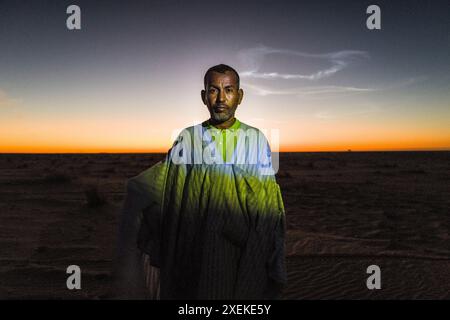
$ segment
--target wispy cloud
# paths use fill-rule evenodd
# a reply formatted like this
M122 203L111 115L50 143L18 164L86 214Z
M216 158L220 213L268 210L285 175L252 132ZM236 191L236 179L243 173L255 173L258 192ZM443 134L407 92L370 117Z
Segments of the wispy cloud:
M329 85L315 86L308 86L286 90L276 90L251 83L245 83L244 87L254 94L261 96L276 95L294 95L300 97L322 98L322 99L352 94L356 94L381 91L398 90L421 83L428 78L424 76L420 76L402 80L384 86L374 87L366 87L344 86Z
M345 95L349 95L388 90L396 90L415 85L426 80L427 76L417 76L378 86L365 87L356 85L321 85L322 80L330 77L354 63L358 61L370 59L369 53L365 51L355 50L344 50L320 54L314 53L310 53L278 48L273 48L261 45L253 48L242 50L237 54L244 67L240 74L243 79L242 83L244 87L254 94L262 96L275 95L290 95L313 99L324 99L332 97L341 97ZM290 73L282 73L275 70L268 72L260 71L268 66L263 65L266 55L276 54L281 56L280 59L284 56L290 56L306 58L320 61L327 66L310 74ZM276 89L271 86L270 82L265 82L263 86L257 81L260 79L269 80L299 80L314 81L314 85L308 85L286 89L280 89L279 82L277 84L279 88ZM319 116L325 118L328 116L319 114Z
M252 92L258 95L264 96L271 95L289 95L296 94L296 91L290 90L275 90L267 88L265 88L253 84L245 83L245 88L249 88Z
M351 50L346 50L321 54L314 54L291 50L272 48L264 46L260 46L254 48L246 49L239 52L238 56L248 70L241 72L241 76L244 78L265 79L280 79L293 80L297 79L308 80L317 80L329 77L345 68L353 62L357 60L369 58L369 54L365 51ZM331 65L327 67L310 74L291 73L267 72L261 72L260 70L263 64L265 56L270 54L274 54L290 56L294 56L321 60Z
M252 84L246 83L245 87L250 89L254 94L263 96L272 95L289 95L308 96L317 95L332 94L355 93L368 92L375 91L378 89L370 88L366 88L343 86L310 86L288 90L273 90L268 88L264 88L260 86Z
M390 84L382 88L382 90L391 90L404 88L412 86L425 81L429 79L428 76L423 75L425 76L418 76L400 80L396 82Z

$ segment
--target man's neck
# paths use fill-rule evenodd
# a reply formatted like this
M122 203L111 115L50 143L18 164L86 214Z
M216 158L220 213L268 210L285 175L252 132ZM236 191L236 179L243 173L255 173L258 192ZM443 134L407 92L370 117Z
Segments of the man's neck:
M220 123L218 123L214 120L213 119L209 119L209 123L215 127L219 129L227 129L233 125L235 123L236 119L237 118L233 117L228 120L224 122Z

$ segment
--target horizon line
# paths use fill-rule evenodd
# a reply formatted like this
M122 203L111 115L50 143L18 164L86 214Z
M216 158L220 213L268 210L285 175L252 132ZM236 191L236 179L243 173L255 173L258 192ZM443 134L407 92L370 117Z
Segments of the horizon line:
M352 149L344 150L300 150L278 151L278 153L351 153L374 152L449 152L450 148L427 149L385 149L363 150L350 150ZM81 154L139 154L167 154L167 151L162 152L156 151L147 151L113 152L115 151L110 152L106 151L107 152L91 152L87 151L85 152L0 152L0 155L53 155L62 154L66 155Z

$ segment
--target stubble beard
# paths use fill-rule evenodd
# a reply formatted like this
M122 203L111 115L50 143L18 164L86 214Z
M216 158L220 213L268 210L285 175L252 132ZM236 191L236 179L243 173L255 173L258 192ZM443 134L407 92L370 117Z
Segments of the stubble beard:
M211 113L212 119L219 123L220 123L224 122L228 120L233 116L232 113L225 112L221 113L217 113L213 111Z
M222 123L234 117L235 109L237 108L231 109L233 108L227 109L222 113L215 112L213 108L211 108L210 114L212 119L218 123Z

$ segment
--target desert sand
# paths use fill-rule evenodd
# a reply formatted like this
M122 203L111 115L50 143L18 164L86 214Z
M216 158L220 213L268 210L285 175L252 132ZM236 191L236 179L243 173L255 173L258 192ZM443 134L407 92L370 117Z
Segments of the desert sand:
M450 299L450 152L398 152L280 153L280 170L277 175L285 205L287 221L287 256L288 284L284 292L284 299ZM118 219L125 193L126 180L144 170L163 158L164 154L63 154L55 155L19 154L1 154L0 159L0 299L109 299L115 296L112 273ZM67 290L66 285L66 267L73 264L81 266L81 290ZM366 268L374 263L381 268L381 290L369 290L366 286Z

